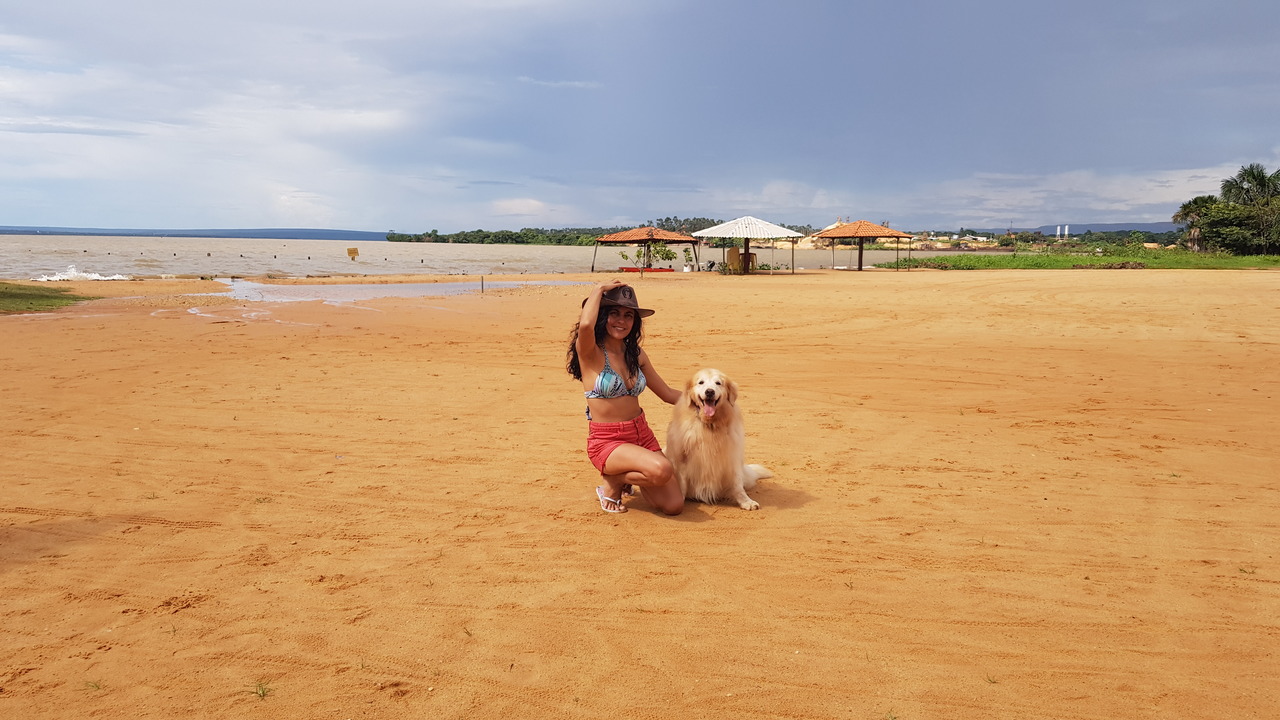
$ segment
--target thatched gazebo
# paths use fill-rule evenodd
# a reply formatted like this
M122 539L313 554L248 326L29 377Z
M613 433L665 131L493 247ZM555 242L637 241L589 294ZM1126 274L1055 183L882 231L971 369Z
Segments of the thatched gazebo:
M838 224L817 233L813 236L832 240L851 238L858 240L858 257L857 270L861 271L863 267L863 261L864 243L866 239L891 238L913 238L911 234L896 230L864 220L859 220L854 222ZM834 241L832 245L833 255L833 266L835 261L835 246Z
M691 236L652 227L641 227L597 237L590 271L594 272L596 256L600 244L634 244L643 246L645 260L647 263L651 243L658 242L664 244L688 244L692 245L695 262L697 261L699 240ZM643 263L638 263L643 271Z

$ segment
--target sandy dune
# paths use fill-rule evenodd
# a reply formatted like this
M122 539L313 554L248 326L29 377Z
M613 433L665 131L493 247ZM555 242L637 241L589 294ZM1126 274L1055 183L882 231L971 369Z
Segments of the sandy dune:
M189 297L203 282L93 283L84 292L119 295L44 315L0 317L0 411L7 443L0 472L0 715L10 718L1019 718L1275 718L1280 713L1280 272L1042 271L1036 272L824 272L746 278L684 273L629 278L657 315L647 321L647 350L672 384L703 366L718 366L741 383L750 458L777 473L754 493L762 511L692 504L675 520L653 513L637 498L626 515L601 514L586 453L581 391L563 370L566 338L587 286L538 286L474 295L327 305L315 302L253 305ZM650 393L643 401L661 440L670 411Z

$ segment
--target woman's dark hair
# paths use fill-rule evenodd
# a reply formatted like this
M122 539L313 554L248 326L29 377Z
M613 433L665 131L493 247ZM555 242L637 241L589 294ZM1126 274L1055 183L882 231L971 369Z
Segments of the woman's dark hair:
M640 345L642 338L642 321L637 312L634 316L633 328L624 341L624 353L628 374L634 378L638 373L640 368ZM570 334L566 368L569 374L581 382L582 376L580 362L576 346L579 330L576 323ZM594 327L594 339L597 346L603 347L603 343L607 333L605 327L608 316L608 309L615 306L602 305Z

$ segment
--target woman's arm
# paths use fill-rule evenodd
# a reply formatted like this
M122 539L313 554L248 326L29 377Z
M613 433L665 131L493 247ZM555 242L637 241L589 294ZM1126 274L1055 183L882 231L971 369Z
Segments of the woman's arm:
M681 396L682 392L671 387L664 381L653 366L646 352L642 350L640 358L641 368L645 374L647 386L666 403L675 404Z
M602 364L601 353L595 341L595 325L599 317L601 296L608 291L625 284L617 280L612 280L601 284L595 287L584 303L580 314L576 344L580 365L585 369L589 363L592 367L598 364Z

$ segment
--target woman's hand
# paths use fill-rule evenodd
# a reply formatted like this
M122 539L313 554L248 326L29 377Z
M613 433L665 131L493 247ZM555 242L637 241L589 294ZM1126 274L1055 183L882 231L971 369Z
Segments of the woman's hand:
M591 294L583 300L582 309L579 320L580 343L584 343L587 337L591 338L590 347L594 349L594 326L598 318L604 293L611 291L627 284L619 280L615 279L602 283L592 290ZM591 352L590 348L580 349L580 354L585 355Z

